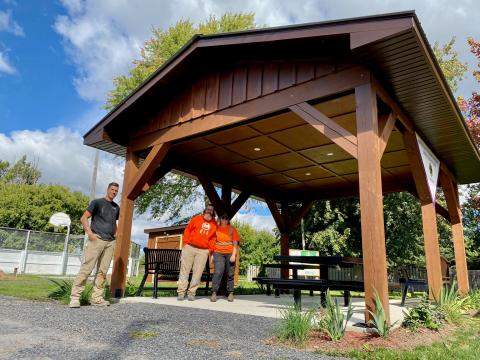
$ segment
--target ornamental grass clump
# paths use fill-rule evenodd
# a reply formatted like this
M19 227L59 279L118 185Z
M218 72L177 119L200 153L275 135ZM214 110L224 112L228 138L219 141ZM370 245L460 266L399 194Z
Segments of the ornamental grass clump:
M49 298L61 301L62 303L67 304L70 300L71 291L72 291L73 282L68 280L56 280L52 279L51 281L57 286L48 296ZM82 306L90 304L90 299L93 288L91 284L86 284L85 290L83 292L79 300Z
M325 307L321 309L318 325L320 330L326 332L329 337L334 341L339 341L344 335L346 329L347 323L353 314L353 310L351 304L349 304L346 315L343 313L338 303L337 299L333 300L329 290L327 290Z
M314 313L313 309L303 312L296 306L291 306L284 309L280 310L281 316L281 322L277 332L278 339L290 341L298 345L303 344L308 338L308 336L313 326Z
M386 317L384 308L381 301L377 291L375 289L374 295L375 311L373 312L369 310L368 311L372 316L373 320L369 320L367 324L372 326L375 332L379 335L385 338L389 337L390 331L393 327L398 321L397 321L390 325Z
M454 281L450 288L447 286L443 286L440 292L438 299L436 297L435 300L440 311L444 314L445 318L448 323L458 325L462 323L465 319L463 312L465 306L467 305L468 297L461 298L459 294L458 289Z

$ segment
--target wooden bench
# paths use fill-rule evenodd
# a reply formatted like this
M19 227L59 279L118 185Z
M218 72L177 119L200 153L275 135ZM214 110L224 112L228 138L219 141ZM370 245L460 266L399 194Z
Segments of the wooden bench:
M402 295L401 306L404 307L408 291L419 287L423 289L423 291L428 292L428 283L426 279L413 278L408 272L403 269L404 277L399 280L402 285ZM447 260L442 256L440 257L441 263L441 267L442 279L443 285L450 285L450 277L449 264ZM399 270L402 271L402 269Z
M146 289L153 289L153 298L157 298L159 289L158 284L159 280L164 281L178 281L180 269L181 250L175 249L150 249L146 247L143 250L145 254L145 266L144 275L136 294L138 297ZM208 295L209 285L212 279L212 276L210 272L209 262L207 258L204 271L201 278L201 281L206 283L204 290L206 295ZM153 288L145 288L144 285L149 274L153 275L154 284ZM191 274L190 273L189 282L191 278Z

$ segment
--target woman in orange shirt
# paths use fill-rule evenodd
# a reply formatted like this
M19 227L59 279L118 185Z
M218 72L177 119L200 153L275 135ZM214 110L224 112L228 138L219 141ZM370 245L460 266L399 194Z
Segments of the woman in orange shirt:
M238 250L238 246L240 238L238 232L230 223L230 219L227 214L223 214L220 218L220 222L217 229L213 255L214 261L214 273L212 283L212 290L211 301L215 302L217 298L216 295L219 289L223 275L227 273L227 283L228 301L231 302L234 300L233 294L234 288L234 276Z

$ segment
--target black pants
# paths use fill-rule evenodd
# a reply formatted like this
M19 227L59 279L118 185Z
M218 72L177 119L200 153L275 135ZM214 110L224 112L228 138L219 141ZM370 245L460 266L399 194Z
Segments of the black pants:
M212 283L212 292L217 293L220 287L224 273L228 274L227 275L227 292L229 293L234 291L234 280L235 266L235 262L231 263L230 258L232 254L227 254L219 253L215 252L213 256L214 258L214 273Z

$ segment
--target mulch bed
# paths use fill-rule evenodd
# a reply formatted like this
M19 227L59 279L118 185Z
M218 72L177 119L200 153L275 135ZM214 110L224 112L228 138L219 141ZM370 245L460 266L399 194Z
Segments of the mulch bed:
M415 331L411 331L402 327L397 328L392 331L388 338L384 338L373 333L363 332L346 331L344 337L338 342L331 341L328 335L320 331L312 331L309 340L306 345L306 349L317 350L323 352L347 353L354 350L370 350L380 348L395 350L411 350L422 345L428 345L446 339L450 333L457 328L445 323L438 331L421 328Z
M345 354L354 350L367 351L380 348L403 351L408 350L412 350L420 346L442 341L448 337L457 327L448 324L444 324L438 331L421 328L415 331L411 331L405 328L401 327L392 330L388 338L384 338L374 333L368 332L346 331L344 336L339 342L331 341L327 334L319 330L315 330L310 333L309 340L301 346L304 350L311 351L318 351L324 353L332 353ZM293 344L282 342L278 339L274 338L266 341L267 344L271 345L293 347L299 348Z

